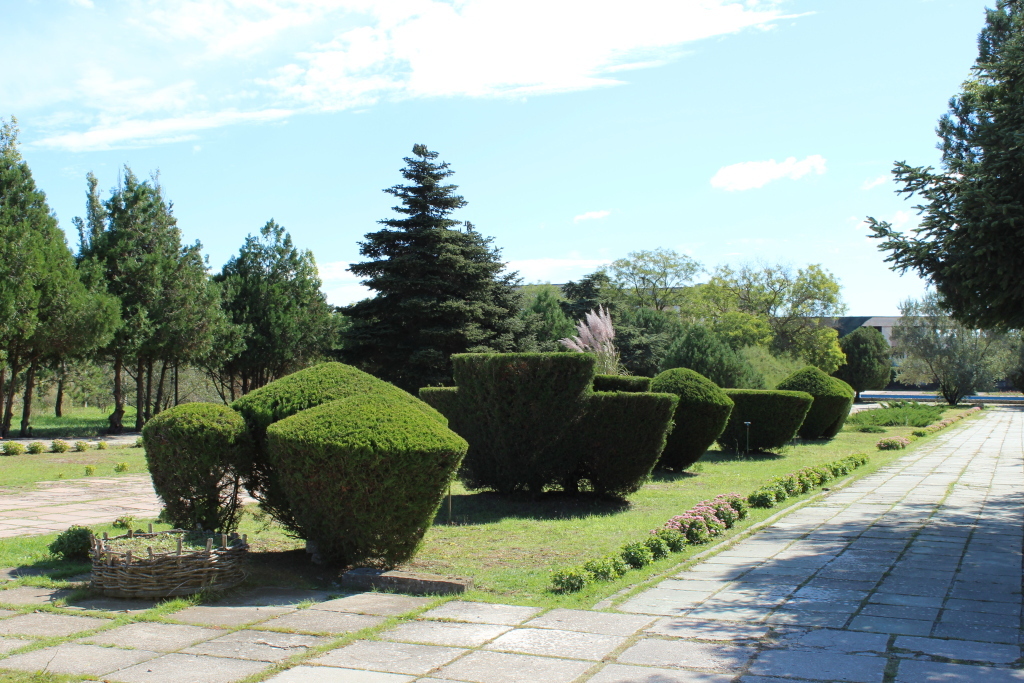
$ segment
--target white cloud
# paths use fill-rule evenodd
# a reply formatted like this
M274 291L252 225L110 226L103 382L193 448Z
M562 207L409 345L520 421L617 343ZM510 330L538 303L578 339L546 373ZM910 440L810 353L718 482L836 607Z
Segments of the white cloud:
M865 190L870 190L880 186L891 180L891 176L887 174L879 177L872 180L865 180L860 189Z
M592 211L581 214L574 217L573 221L577 223L583 221L601 219L610 215L610 211L602 210L598 211Z
M690 42L768 25L786 17L773 0L578 0L168 0L158 3L108 0L103 13L48 18L44 35L17 36L0 47L0 56L28 65L0 80L0 99L10 108L49 122L43 146L80 150L146 145L185 139L203 128L279 118L281 112L324 112L367 107L379 101L441 97L520 97L619 85L627 71L656 67L679 58ZM93 0L68 0L87 7Z
M826 159L820 155L811 155L799 161L794 157L790 157L781 162L775 160L743 162L721 168L711 179L711 185L716 188L731 191L740 191L759 188L773 181L786 178L799 179L810 173L820 175L826 173Z
M609 263L609 259L557 258L539 258L537 259L528 259L514 260L507 263L507 270L512 271L518 271L525 283L547 282L556 283L562 283L582 277Z

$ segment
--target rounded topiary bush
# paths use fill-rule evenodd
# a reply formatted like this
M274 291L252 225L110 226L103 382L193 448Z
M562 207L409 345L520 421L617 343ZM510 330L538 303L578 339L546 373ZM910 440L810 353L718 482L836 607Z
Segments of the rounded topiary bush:
M595 392L591 396L583 415L564 435L555 448L555 460L570 468L569 473L561 482L564 489L579 490L583 481L589 484L589 489L598 494L622 497L635 492L643 485L662 453L678 399L674 394L623 392Z
M391 392L371 392L309 408L267 427L267 453L300 535L314 544L324 560L350 565L394 566L411 558L435 515L450 482L468 448L465 441L430 414Z
M853 404L855 393L852 387L842 380L830 376L814 366L808 366L784 379L776 388L780 390L801 391L811 394L814 400L798 432L800 437L806 439L829 439L834 437L842 428Z
M713 382L695 371L684 368L674 368L661 373L651 381L651 391L674 394L680 398L674 416L675 426L668 437L667 443L658 464L662 467L674 470L683 470L695 463L723 432L733 409L733 402L724 391Z
M422 401L393 385L348 365L334 362L320 364L281 378L234 401L231 406L244 418L255 447L250 453L251 457L236 464L248 490L273 517L288 529L297 531L288 503L280 489L276 476L269 464L266 446L266 431L271 424L310 408L332 401L357 396L387 396L443 426L447 426L447 420L438 412Z
M604 375L600 374L594 376L593 390L600 392L647 392L651 391L651 378L647 377L643 377L620 375Z
M226 531L234 529L238 521L240 480L233 464L251 458L252 445L243 419L237 412L224 405L208 403L185 403L161 412L147 422L142 433L147 463L155 491L164 502L166 519L176 527L190 529L200 524L204 529Z
M747 448L747 428L744 423L749 422L749 448L753 451L779 449L795 437L813 401L813 397L809 393L796 391L728 389L724 391L735 404L725 429L717 441L724 447L741 451Z

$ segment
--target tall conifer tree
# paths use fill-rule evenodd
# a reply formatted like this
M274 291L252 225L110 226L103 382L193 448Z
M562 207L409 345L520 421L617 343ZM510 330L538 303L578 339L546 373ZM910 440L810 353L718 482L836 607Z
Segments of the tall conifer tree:
M499 251L469 223L460 231L461 223L450 215L467 204L456 192L457 186L445 182L453 174L448 164L435 161L439 155L421 144L413 146L413 157L405 157L406 166L401 173L408 183L383 190L401 200L394 209L401 217L380 220L385 229L367 234L359 252L369 259L349 267L377 295L342 309L351 322L342 354L347 361L412 392L422 386L451 383L450 355L470 351L513 351L522 338L522 321L517 315L520 305L517 273L504 273Z

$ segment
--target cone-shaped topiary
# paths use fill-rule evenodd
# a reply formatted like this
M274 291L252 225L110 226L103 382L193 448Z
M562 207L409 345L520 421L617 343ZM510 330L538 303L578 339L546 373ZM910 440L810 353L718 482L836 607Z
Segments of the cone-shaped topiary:
M724 391L713 382L695 371L684 368L674 368L660 373L651 382L651 391L675 394L680 398L675 413L675 426L669 436L658 466L674 470L683 470L695 463L723 432L733 409L733 402Z
M723 447L740 451L746 450L749 432L749 450L762 451L780 448L795 437L813 401L813 397L809 393L794 391L726 389L725 393L735 404L724 432L717 440ZM749 431L746 425L750 422Z
M332 401L355 396L386 396L401 403L446 427L448 422L442 415L422 401L389 383L342 363L330 362L320 364L281 378L234 401L231 406L243 416L255 446L251 459L237 465L250 492L272 516L288 529L298 531L290 512L288 502L281 492L275 473L269 465L266 447L266 431L271 424L307 409Z
M313 407L270 425L266 431L268 460L289 503L296 527L302 537L314 543L324 560L350 565L394 566L411 558L431 523L450 482L469 446L437 418L396 394L388 392L370 392Z
M180 528L192 529L198 524L207 530L230 531L237 525L239 509L239 476L234 467L235 463L251 460L253 447L244 421L239 413L224 405L208 403L186 403L162 411L147 422L142 433L146 459L155 490L162 500L170 522Z
M853 388L845 382L829 375L814 366L808 366L784 379L776 388L780 390L803 391L812 395L814 400L799 431L799 436L804 439L829 439L834 437L842 427L850 411L855 395Z

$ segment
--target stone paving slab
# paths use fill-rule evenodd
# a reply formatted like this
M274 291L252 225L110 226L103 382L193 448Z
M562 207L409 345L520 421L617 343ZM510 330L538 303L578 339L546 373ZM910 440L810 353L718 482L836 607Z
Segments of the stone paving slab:
M442 669L433 676L448 681L465 681L471 683L570 683L594 666L593 662L587 662L526 655L481 651L475 651Z
M270 666L269 663L174 653L164 655L137 665L122 669L106 676L108 681L120 683L234 683L264 670Z
M261 623L258 628L265 629L279 629L316 634L344 634L375 626L384 621L385 617L308 609L293 612Z
M20 586L0 591L0 603L14 605L46 604L65 597L71 593L67 590L43 588L31 586Z
M310 601L321 602L329 599L332 594L326 591L298 589L268 586L253 589L225 597L217 602L217 606L284 607L291 607L303 602Z
M294 612L294 608L287 607L235 606L226 606L215 605L211 606L194 606L169 615L169 618L175 621L204 626L236 627L268 620L278 616Z
M509 631L513 627L487 624L457 623L430 621L412 621L400 625L381 635L383 639L396 641L467 648L479 647Z
M36 612L0 620L0 635L4 636L9 635L39 637L64 637L77 633L103 627L109 625L110 621L102 618L74 616L41 612Z
M539 612L539 608L461 601L452 601L426 612L420 616L429 619L444 619L474 623L484 623L515 626L524 622Z
M356 613L383 616L399 616L431 604L436 599L383 593L375 593L370 592L357 594L312 605L311 609Z
M589 679L587 683L732 683L734 677L730 674L719 674L671 669L618 665L612 664L607 666L596 675Z
M141 648L162 652L174 652L195 644L221 635L223 631L189 625L169 624L150 622L138 622L121 626L80 639L80 642L127 648Z
M187 654L193 654L272 662L281 662L295 655L302 654L310 648L330 643L331 638L292 634L260 631L240 630L224 636L203 642L182 651Z
M506 633L487 645L485 649L526 654L565 657L586 660L601 660L626 642L626 637L550 629L540 629L520 628Z
M73 643L65 643L57 646L35 650L24 654L14 655L0 661L0 668L28 671L45 670L52 673L102 676L159 656L159 653L145 650L125 650Z
M912 661L908 660L900 663L895 683L1018 683L1024 680L1024 671L949 663Z
M359 670L324 667L298 666L278 674L268 679L266 683L409 683L415 680L424 681L429 679L418 679L414 676Z
M524 627L557 629L568 631L576 631L614 636L631 636L650 624L653 619L649 616L635 616L567 609L553 609L525 623Z
M30 644L34 641L0 636L0 654L5 654Z
M450 662L467 651L463 649L426 645L373 641L357 641L344 647L332 651L311 660L309 664L413 675L423 675Z
M888 659L883 656L870 656L839 654L832 652L818 652L811 656L806 653L795 650L762 652L750 666L749 673L759 675L805 678L856 683L878 683L882 682Z
M680 640L643 639L624 652L616 659L621 663L646 665L661 667L672 666L723 671L734 671L744 667L751 658L756 654L756 650L750 647L718 644L711 644Z

